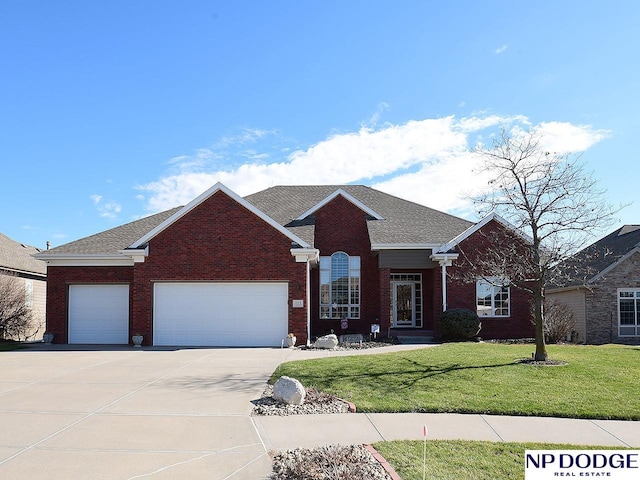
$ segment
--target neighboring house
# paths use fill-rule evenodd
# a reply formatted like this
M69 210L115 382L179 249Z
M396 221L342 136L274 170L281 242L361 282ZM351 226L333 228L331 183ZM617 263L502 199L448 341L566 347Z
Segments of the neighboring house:
M46 263L31 256L42 251L38 248L19 243L0 233L0 277L14 277L24 290L25 305L33 309L35 322L31 330L26 335L27 340L41 340L44 332L46 299ZM14 340L25 340L24 338Z
M565 281L547 290L546 297L568 306L574 313L576 320L576 331L579 342L590 344L600 344L612 342L640 344L640 225L625 225L581 251L559 267L564 271L570 273Z
M506 286L495 291L486 285L453 281L446 269L454 270L461 247L480 255L486 232L509 229L498 217L490 217L477 224L362 186L277 186L243 198L219 183L188 204L43 252L36 257L48 263L47 327L58 343L129 343L132 334L144 335L144 345L227 346L280 346L283 338L292 332L303 345L311 338L328 333L361 333L367 336L379 324L381 337L406 331L421 332L437 330L437 318L445 306L479 309L483 317L482 337L532 336L528 299ZM508 232L518 242L518 235Z

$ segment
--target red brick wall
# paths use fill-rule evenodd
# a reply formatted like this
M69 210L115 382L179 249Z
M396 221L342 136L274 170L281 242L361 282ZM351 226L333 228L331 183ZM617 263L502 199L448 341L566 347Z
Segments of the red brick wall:
M371 324L384 321L385 315L380 308L380 275L377 256L372 252L367 225L367 214L342 196L338 196L315 213L315 248L319 248L321 256L329 256L336 252L341 251L351 256L361 256L361 312L360 319L349 319L349 330L368 336ZM329 333L332 328L337 335L343 333L339 320L319 319L319 270L315 268L312 272L312 336L319 336ZM388 322L388 309L385 317Z
M523 338L534 336L534 327L531 321L532 317L530 307L532 298L530 294L519 288L512 286L510 290L510 307L511 311L509 317L481 317L482 326L480 337L488 339ZM483 254L493 241L500 242L510 241L522 245L522 256L524 257L524 247L522 239L511 232L496 221L491 221L481 229L465 240L458 246L458 250L465 253L468 259L473 262ZM448 308L465 308L476 311L476 284L459 280L463 273L468 270L468 262L462 252L456 262L447 269L449 277L447 284L447 300ZM518 281L512 277L511 281ZM439 314L442 309L440 305Z
M306 263L297 263L290 252L291 240L225 194L219 191L176 222L149 242L149 254L144 263L137 263L132 267L49 267L48 279L47 329L55 334L56 343L68 342L67 329L67 286L72 283L130 283L130 331L144 335L144 343L150 346L153 336L152 325L153 281L286 281L289 286L289 331L295 334L300 345L307 342L306 315ZM305 308L292 308L292 299L305 300Z
M47 294L46 327L47 331L54 334L54 343L68 343L68 286L74 284L131 284L133 277L133 267L70 267L48 266L47 275Z
M289 331L295 334L300 345L306 343L306 308L291 308L293 299L304 299L306 307L306 263L297 263L290 252L291 240L224 193L219 191L151 240L149 244L149 254L144 263L135 264L132 308L133 316L133 329L143 334L146 340L152 338L152 286L154 281L284 281L289 282Z
M379 296L380 308L379 306L380 314L379 320L380 324L380 335L384 337L388 335L389 329L392 323L392 319L390 314L392 301L390 282L391 269L387 268L379 269L379 280L380 292Z

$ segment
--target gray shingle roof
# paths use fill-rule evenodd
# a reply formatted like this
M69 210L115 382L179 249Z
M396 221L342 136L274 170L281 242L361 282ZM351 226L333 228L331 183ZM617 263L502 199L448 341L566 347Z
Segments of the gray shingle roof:
M139 220L71 242L49 250L43 253L50 254L77 254L81 255L104 254L117 254L118 251L126 248L179 210L181 207L176 208L143 218Z
M12 271L32 273L46 275L46 265L43 261L33 258L32 255L40 252L41 250L35 247L19 243L0 233L0 269L4 269Z
M290 229L297 235L312 244L312 226L290 226L294 220L329 196L337 190L341 189L383 217L383 220L369 220L368 225L371 242L375 244L439 244L446 243L472 225L469 221L399 198L362 185L323 185L319 186L278 186L247 196L247 200L275 220Z
M554 288L582 285L617 262L635 248L640 246L640 225L625 225L585 248L560 265L557 270L558 274L562 273L564 278L553 285Z
M474 223L361 185L346 185L331 186L322 186L289 186L273 187L245 197L247 201L302 239L313 245L314 228L312 219L293 222L301 215L331 195L337 190L341 189L383 217L383 220L369 220L368 225L371 242L375 244L443 244L455 237ZM183 207L178 207L48 250L46 254L94 255L101 254L115 254L129 246L159 225Z

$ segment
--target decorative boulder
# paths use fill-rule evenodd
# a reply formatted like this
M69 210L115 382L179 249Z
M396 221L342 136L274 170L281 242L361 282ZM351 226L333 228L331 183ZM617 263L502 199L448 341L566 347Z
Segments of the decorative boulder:
M287 376L281 376L276 382L274 386L273 397L277 400L284 403L294 405L299 405L303 404L306 395L306 391L302 384L296 379L291 378Z
M318 338L314 344L315 348L322 349L334 349L338 344L338 337L334 334L329 334L331 335L326 335Z

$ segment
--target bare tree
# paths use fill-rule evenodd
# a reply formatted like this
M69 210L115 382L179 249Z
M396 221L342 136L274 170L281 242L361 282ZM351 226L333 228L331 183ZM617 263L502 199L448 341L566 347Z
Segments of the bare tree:
M26 303L25 287L16 276L12 275L2 274L0 277L0 339L26 339L33 327L35 320L35 316L33 311Z
M530 132L511 135L504 130L490 147L476 150L482 160L482 168L490 177L488 189L473 199L479 214L484 215L495 212L528 237L528 241L524 242L526 253L523 257L521 248L510 250L505 242L492 242L501 244L484 258L485 265L477 266L497 276L499 272L514 285L531 293L535 325L536 348L535 360L546 361L547 357L544 330L544 308L545 288L549 281L553 267L570 256L586 244L590 233L606 228L612 223L614 214L620 209L612 207L605 197L605 191L599 188L595 179L585 169L585 165L577 154L548 152L543 148L540 135Z

